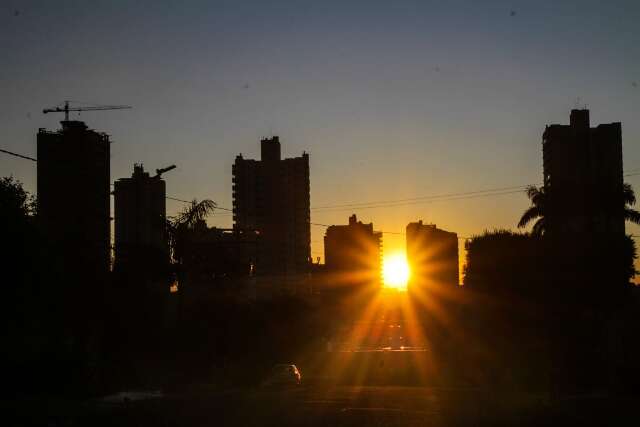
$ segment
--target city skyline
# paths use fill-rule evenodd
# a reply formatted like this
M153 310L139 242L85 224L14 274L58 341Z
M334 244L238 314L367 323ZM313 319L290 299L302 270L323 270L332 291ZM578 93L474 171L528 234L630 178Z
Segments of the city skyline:
M513 186L488 189L479 189L456 193L442 193L420 196L412 198L384 200L380 199L367 202L340 204L336 204L314 207L310 210L336 212L355 211L353 212L395 208L436 203L442 203L478 199L502 197L506 195L525 194L524 186ZM207 222L215 227L221 228L217 222L220 216L230 216L231 209L222 206L215 210L219 213L209 218ZM387 236L391 236L392 240L399 240L403 239L406 244L406 233L376 228L376 231ZM464 274L464 259L465 253L464 244L459 244L458 248L459 258L459 272L461 278ZM406 251L397 245L389 245L393 249L386 253L393 257L406 257ZM316 262L318 258L325 262L324 256L319 256L314 249L314 242L312 238L311 245L312 261ZM311 234L314 235L314 226L325 231L329 224L314 223L312 218L311 225ZM165 198L165 203L176 202L183 204L186 200L177 198L170 195ZM457 238L463 242L473 235L477 235L481 232L477 232ZM639 175L633 171L624 175L624 179ZM112 224L111 240L113 245L115 235L115 225ZM584 111L589 115L589 110L574 110L571 111L572 118L574 113ZM115 203L111 201L111 212L113 217L115 211ZM112 177L113 185L119 180L127 177L120 178ZM274 135L273 140L279 144L279 137ZM260 143L272 140L268 138L263 138ZM568 126L555 123L550 126ZM236 159L237 164L238 158L242 159L242 154L239 154ZM304 151L303 156L309 157ZM619 125L618 121L612 125ZM484 231L491 227L485 227ZM383 248L382 254L386 254ZM42 132L45 128L40 128ZM508 226L504 228L514 228ZM497 230L499 227L492 228ZM175 168L173 165L170 169ZM322 247L324 251L324 243Z
M167 194L181 198L213 199L222 207L231 208L231 165L238 152L255 158L257 140L276 134L282 138L285 158L310 152L312 223L339 224L351 212L383 231L402 233L405 225L420 218L467 236L495 227L515 229L517 219L529 204L524 193L375 209L317 210L312 207L418 197L540 183L542 134L545 124L566 123L569 109L588 104L594 124L622 121L625 174L640 168L639 125L633 120L639 94L638 28L632 23L638 5L621 1L617 7L590 8L591 3L529 5L495 2L482 6L458 3L449 6L408 3L393 7L326 4L330 12L342 11L339 17L321 13L316 6L203 4L176 9L168 6L140 7L138 14L128 10L125 20L114 5L80 6L17 3L2 16L2 47L8 53L0 84L11 106L0 115L6 138L3 148L27 155L35 155L35 128L57 129L58 115L41 116L40 111L68 98L100 104L130 104L134 110L81 114L89 127L112 134L112 180L129 175L133 162L141 162L150 169L174 163L179 167L167 180ZM2 155L0 168L24 182L27 189L35 190L35 167L32 163ZM312 226L312 257L322 256L324 227ZM386 234L383 249L387 253L404 248L404 235ZM229 228L232 221L226 211L217 211L210 224ZM180 202L168 201L167 214L174 215L182 206ZM564 24L577 21L590 31ZM157 24L164 24L165 33L158 38ZM638 235L637 227L627 224L628 231ZM102 37L78 37L101 32ZM137 25L143 16L148 25ZM636 177L626 179L637 186Z
M0 10L0 91L5 102L0 112L0 220L5 286L0 314L7 333L2 360L7 425L223 425L333 426L387 425L625 425L636 419L640 398L640 207L640 122L637 117L640 88L640 2L629 0L508 0L349 0L316 2L293 0L90 1L7 0Z

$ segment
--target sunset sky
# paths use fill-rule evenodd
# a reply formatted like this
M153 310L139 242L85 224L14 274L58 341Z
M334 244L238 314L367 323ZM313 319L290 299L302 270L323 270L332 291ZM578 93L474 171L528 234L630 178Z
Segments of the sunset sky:
M5 1L0 7L0 92L3 106L0 110L1 148L35 157L37 129L57 129L62 115L40 113L66 99L98 104L129 104L132 110L83 113L79 118L95 129L112 135L111 180L131 175L133 162L142 162L149 170L175 163L179 168L165 175L168 195L181 198L211 198L223 207L231 208L231 166L237 154L259 159L259 138L279 134L285 157L311 154L311 207L392 200L539 183L542 178L541 136L546 124L568 123L570 108L588 106L593 124L622 121L625 172L640 171L640 1L270 1L129 2ZM514 228L528 201L522 192L497 196L364 209L312 209L312 223L345 224L352 211L379 230L401 233L408 222L421 219L466 237L496 227ZM35 192L36 167L30 162L0 154L0 176L13 175ZM321 257L324 228L312 225L312 254ZM403 234L384 234L385 252L404 248ZM231 215L219 211L210 224L230 228ZM640 194L640 175L626 178ZM167 213L174 214L182 205L168 200ZM636 226L627 231L640 234Z

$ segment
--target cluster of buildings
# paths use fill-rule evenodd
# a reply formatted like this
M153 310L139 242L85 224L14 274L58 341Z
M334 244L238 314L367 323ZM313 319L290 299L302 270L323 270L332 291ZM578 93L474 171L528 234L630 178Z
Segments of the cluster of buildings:
M323 277L348 286L381 283L382 233L375 231L372 223L364 224L352 214L347 225L332 225L327 228L325 238L325 264L319 269L311 260L309 155L305 153L298 157L283 159L280 139L275 136L260 140L260 160L237 156L232 168L233 227L229 229L210 227L203 221L193 225L188 243L182 250L183 277L193 283L205 284L227 279L234 280L250 278L268 287L294 291L313 273L328 273ZM169 259L166 207L166 184L161 175L175 167L159 169L152 175L140 164L134 164L131 177L117 179L111 189L110 168L110 140L107 134L89 129L82 121L64 120L60 130L53 132L41 128L38 134L38 210L44 226L54 241L58 242L61 256L74 262L80 272L96 278L105 277L110 270L121 274L145 273L134 280L163 280L148 273L155 271L160 272ZM416 258L415 272L423 271L417 265L445 257L428 253L430 247L438 247L442 232L453 237L454 246L447 246L448 263L455 266L455 274L441 276L457 286L457 240L454 233L446 233L422 222L408 225L408 248L412 254L426 253ZM113 263L111 259L111 219L114 223ZM114 218L110 218L110 195L114 196Z
M382 263L382 233L351 215L347 225L329 225L324 238L325 264L321 267L311 262L309 154L303 153L300 157L282 158L281 141L275 136L260 141L260 161L237 156L232 168L233 225L231 229L210 228L203 222L197 225L183 260L189 281L208 284L224 278L251 278L272 288L294 290L313 273L323 272L328 281L338 284L380 283ZM59 245L61 256L74 260L81 272L104 278L113 267L114 271L152 270L169 261L166 208L166 185L161 175L175 166L157 170L153 176L136 163L131 177L118 179L110 189L110 140L107 134L89 129L82 121L64 120L59 131L39 130L37 138L38 152L38 213L44 228ZM620 122L590 128L588 110L572 110L569 125L547 125L543 135L544 187L550 195L547 206L548 232L557 233L569 227L578 232L606 230L624 233L624 218L622 210L611 213L603 201L622 187L622 151ZM456 234L419 221L406 226L406 250L412 273L410 287L418 288L432 283L459 284L458 238ZM112 264L110 194L114 195L114 260Z

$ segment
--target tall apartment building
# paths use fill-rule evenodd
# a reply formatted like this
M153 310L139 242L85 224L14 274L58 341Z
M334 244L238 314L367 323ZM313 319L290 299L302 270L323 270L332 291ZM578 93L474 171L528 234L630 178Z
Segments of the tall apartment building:
M372 223L365 224L357 220L355 213L349 217L349 225L332 225L328 227L324 238L325 266L327 272L334 275L334 280L343 281L345 285L371 283L379 285L381 281L382 233L374 231Z
M409 223L406 228L406 252L411 271L411 278L408 286L410 291L434 284L438 285L459 286L459 268L458 239L456 233L438 229L435 224L425 224L421 221Z
M131 177L118 179L114 185L115 243L115 259L114 270L127 269L154 259L158 262L168 261L168 248L166 230L166 183L159 175L153 176L146 172L142 164L135 164L133 173Z
M625 226L622 211L623 204L619 198L622 189L623 177L621 123L601 124L594 128L590 127L589 110L571 110L569 125L552 124L546 127L543 136L543 153L544 187L548 197L545 218L547 222L547 230L552 233L574 232L581 233L602 232L620 234L624 234ZM620 209L611 208L617 205Z
M110 142L107 134L90 130L82 121L61 121L62 129L55 131L39 130L37 137L37 174L38 216L45 231L56 246L57 252L69 267L73 266L74 270L95 277L103 277L108 273L110 266Z
M256 261L256 273L260 276L290 276L307 272L310 264L310 200L309 157L306 152L299 157L282 159L279 137L261 139L261 160L245 159L240 154L236 157L233 167L233 206L234 230L256 230L259 234Z

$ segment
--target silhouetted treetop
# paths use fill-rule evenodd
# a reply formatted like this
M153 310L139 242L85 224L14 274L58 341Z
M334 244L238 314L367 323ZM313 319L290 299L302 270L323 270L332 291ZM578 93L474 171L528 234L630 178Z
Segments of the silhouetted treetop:
M217 207L216 203L209 199L205 199L199 202L194 198L189 206L185 207L177 216L173 222L177 226L185 226L190 228L199 222L205 219L208 215L213 213L215 208Z
M531 200L531 206L523 214L518 224L518 228L525 228L530 222L535 220L531 233L533 236L542 236L546 230L546 222L545 217L548 206L548 195L544 187L529 186L526 190L527 197Z
M167 221L167 230L170 252L173 258L176 263L181 263L183 253L186 246L193 231L197 225L204 222L208 215L212 214L217 205L213 200L206 199L199 202L195 199L174 218Z
M535 221L531 231L532 236L543 236L547 230L548 226L548 218L550 206L550 188L531 186L526 188L526 193L531 202L531 206L525 211L517 224L518 228L525 228L530 222ZM640 224L640 212L630 207L636 204L636 198L633 189L630 184L624 183L622 187L619 191L615 191L601 192L606 195L603 199L598 200L598 211L606 215L619 215L620 209L623 209L623 215L625 220L636 224ZM575 209L581 209L577 205Z
M8 220L12 218L25 217L31 215L33 210L33 198L28 192L24 190L21 182L11 177L6 177L0 178L0 211L2 214L3 220Z

